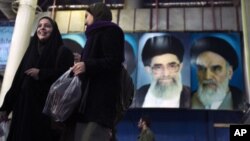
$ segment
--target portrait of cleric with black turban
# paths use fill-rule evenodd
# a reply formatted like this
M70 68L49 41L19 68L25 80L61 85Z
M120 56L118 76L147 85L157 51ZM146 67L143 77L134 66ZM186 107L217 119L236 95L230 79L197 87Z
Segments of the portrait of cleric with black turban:
M238 88L230 84L230 82L233 76L235 71L239 66L239 57L236 52L235 48L226 40L222 38L218 37L210 36L199 38L192 43L191 48L191 54L192 62L196 69L196 74L198 86L196 90L192 94L192 109L217 109L228 110L241 109L244 104L243 100L245 99L242 91Z
M135 57L137 57L134 52L132 45L127 41L125 39L124 48L124 53L125 59L123 64L124 66L127 70L130 75L133 75L131 74L135 71L136 67L137 58Z
M181 41L177 38L171 35L163 34L147 38L141 50L141 60L143 64L143 68L147 74L151 79L150 83L140 86L137 91L135 97L133 101L132 107L155 108L190 108L190 102L191 94L189 86L184 86L182 82L182 78L181 71L183 67L183 58L185 50L183 45ZM188 71L188 76L190 73Z

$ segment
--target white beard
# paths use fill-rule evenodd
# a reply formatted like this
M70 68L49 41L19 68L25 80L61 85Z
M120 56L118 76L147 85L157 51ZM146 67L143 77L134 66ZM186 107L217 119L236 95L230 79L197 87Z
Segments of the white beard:
M152 82L148 91L146 95L145 100L143 104L143 107L179 107L180 95L181 95L182 87L181 76L179 73L179 77L175 79L174 79L172 83L167 85L161 85L160 82L154 81Z
M215 90L210 88L203 88L202 84L200 82L199 84L198 93L198 97L205 107L207 106L211 106L214 102L220 101L224 101L223 100L228 92L229 88L228 89L229 82L229 78L227 77L223 82L222 84L217 84L217 88Z
M161 85L159 81L155 80L152 82L148 91L148 93L150 93L154 95L155 97L165 99L170 99L179 95L180 95L180 93L182 89L181 75L179 74L180 75L176 78L172 78L173 80L173 82L167 85Z

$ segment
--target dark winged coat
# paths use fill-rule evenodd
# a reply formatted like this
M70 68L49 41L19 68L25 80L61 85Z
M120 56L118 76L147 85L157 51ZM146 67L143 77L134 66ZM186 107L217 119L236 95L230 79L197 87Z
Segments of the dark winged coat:
M7 111L9 114L12 110L12 121L9 134L7 141L52 141L52 134L50 122L50 118L41 113L42 112L50 86L59 76L67 70L73 65L73 56L71 52L67 48L62 46L62 39L56 23L48 17L42 17L50 20L51 24L52 22L53 30L49 39L45 42L40 42L36 34L32 37L30 43L24 56L18 68L11 86L5 97L4 102L1 108L1 111ZM24 73L26 70L31 68L36 68L40 69L39 78L35 79L29 76Z
M122 63L124 60L124 35L122 30L115 24L111 22L107 21L97 21L88 27L86 31L87 40L82 57L82 61L84 61L86 68L86 72L81 76L82 84L82 91L84 92L85 88L84 84L87 80L89 83L89 87L87 95L86 103L86 107L83 115L79 116L79 121L90 122L96 122L106 127L112 128L113 126L116 114L115 104L118 96L121 90L120 74Z

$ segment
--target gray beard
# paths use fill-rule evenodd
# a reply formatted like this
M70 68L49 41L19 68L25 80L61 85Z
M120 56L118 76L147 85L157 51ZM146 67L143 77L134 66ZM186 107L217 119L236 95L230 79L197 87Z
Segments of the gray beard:
M222 84L218 84L216 89L204 88L202 84L200 82L199 84L198 93L198 97L205 107L206 106L211 106L213 102L219 101L223 101L223 100L228 92L229 88L228 89L229 82L229 78L227 77L223 82Z
M167 85L162 85L159 81L155 80L151 83L148 93L150 93L154 95L155 97L165 99L169 99L179 96L182 90L182 87L181 76L179 73L179 77L175 78L171 78L173 79L172 83L171 83Z

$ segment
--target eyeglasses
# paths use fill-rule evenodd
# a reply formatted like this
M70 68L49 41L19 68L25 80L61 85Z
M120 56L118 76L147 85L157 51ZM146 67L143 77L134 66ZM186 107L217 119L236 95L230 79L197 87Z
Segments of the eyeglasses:
M155 64L152 66L151 67L154 73L163 73L161 72L165 71L165 69L169 71L170 72L175 72L179 71L180 66L181 65L175 62L171 62L173 63L168 63L166 66L166 68L164 65L160 64Z

